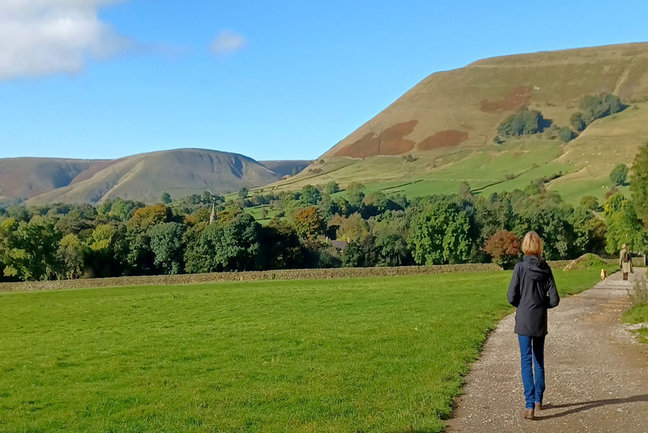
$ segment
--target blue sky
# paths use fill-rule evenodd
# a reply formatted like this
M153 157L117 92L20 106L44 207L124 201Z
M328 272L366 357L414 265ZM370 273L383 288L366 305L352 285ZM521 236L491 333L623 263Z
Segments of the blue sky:
M320 0L282 1L68 0L0 0L0 158L22 156L89 158L115 158L143 152L184 147L197 147L241 153L257 159L315 159L432 72L461 67L478 59L501 55L618 43L647 41L648 2L635 0L615 3L607 1L410 1Z

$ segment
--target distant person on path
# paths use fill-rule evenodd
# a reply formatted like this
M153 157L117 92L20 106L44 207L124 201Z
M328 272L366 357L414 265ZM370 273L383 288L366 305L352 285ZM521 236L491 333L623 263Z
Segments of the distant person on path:
M633 273L632 260L631 255L627 249L627 245L624 243L620 252L619 263L623 276L623 280L628 280L628 274Z
M523 384L526 408L524 418L533 420L535 411L542 410L543 395L545 390L544 353L544 344L547 331L547 309L555 307L559 304L560 299L551 269L547 263L541 258L543 249L542 241L536 232L530 231L525 236L522 243L523 260L515 266L512 278L508 290L508 302L516 308L515 325L515 332L518 336L521 358L521 372Z

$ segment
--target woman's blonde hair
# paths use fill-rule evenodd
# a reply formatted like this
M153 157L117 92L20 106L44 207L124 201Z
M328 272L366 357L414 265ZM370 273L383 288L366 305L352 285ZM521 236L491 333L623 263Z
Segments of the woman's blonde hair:
M529 231L524 237L522 244L522 250L525 255L530 255L541 256L543 251L543 244L541 239L538 234L534 231Z

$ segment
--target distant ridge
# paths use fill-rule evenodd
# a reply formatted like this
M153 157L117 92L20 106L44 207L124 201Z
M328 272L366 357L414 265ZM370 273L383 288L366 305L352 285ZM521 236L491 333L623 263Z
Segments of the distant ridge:
M239 154L202 149L177 149L135 155L112 161L103 161L88 168L88 172L82 172L66 186L29 198L27 204L36 204L60 202L69 203L99 203L105 200L119 197L123 199L137 200L150 203L158 201L162 193L167 192L174 198L181 198L193 193L199 193L206 190L220 194L236 191L244 186L250 188L261 186L277 180L280 176L268 168L252 159Z
M21 158L10 158L0 159L0 200L25 199L50 191L57 188L66 186L82 173L87 171L96 165L105 162L101 160L68 159L56 158L34 158L25 157Z
M238 191L241 187L254 188L276 181L286 175L304 168L309 161L268 161L264 164L239 154L203 149L177 149L135 155L113 160L91 160L48 158L12 158L0 159L0 200L12 202L25 200L31 205L60 202L71 203L96 203L117 197L151 203L159 201L161 194L167 192L177 199L193 193L200 193L206 190L220 194Z

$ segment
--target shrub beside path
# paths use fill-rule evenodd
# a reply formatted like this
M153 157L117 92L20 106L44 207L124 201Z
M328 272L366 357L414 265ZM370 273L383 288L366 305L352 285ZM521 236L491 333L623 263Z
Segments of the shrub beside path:
M544 400L545 409L537 413L535 421L523 420L524 404L517 339L513 331L515 315L508 315L488 338L481 356L467 376L462 395L457 398L453 418L447 421L447 432L648 432L648 346L637 342L635 336L625 330L619 318L630 305L629 293L635 279L645 279L645 269L636 268L629 281L622 281L620 273L614 274L587 291L562 299L560 305L549 312L549 331L545 347L545 364L547 387Z

